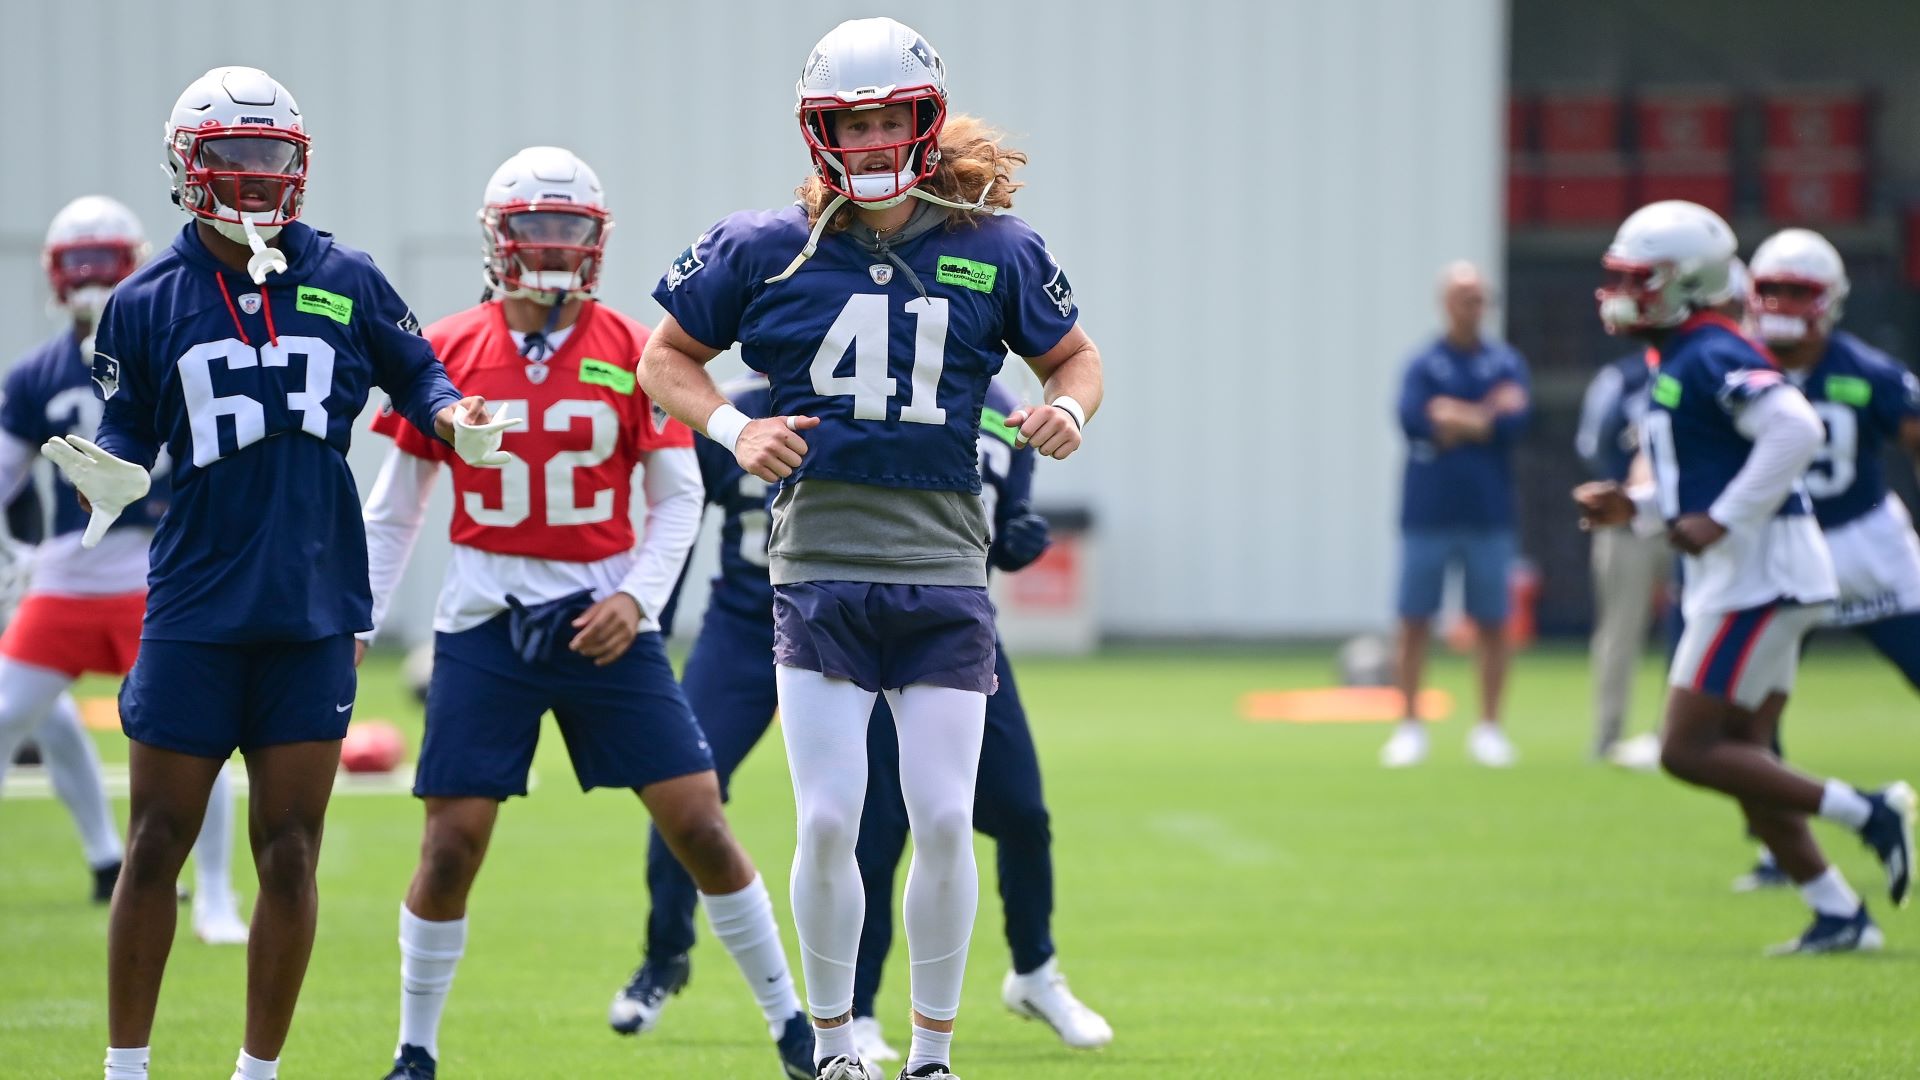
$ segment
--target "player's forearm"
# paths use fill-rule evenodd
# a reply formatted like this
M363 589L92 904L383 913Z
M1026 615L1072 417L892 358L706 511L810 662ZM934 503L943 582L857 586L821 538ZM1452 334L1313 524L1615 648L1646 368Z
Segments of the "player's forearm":
M434 462L412 456L396 449L390 453L370 490L363 514L368 547L369 581L373 604L372 617L376 629L382 624L392 596L401 579L422 526L438 466ZM371 641L373 632L366 632L361 638Z
M1815 456L1824 438L1824 425L1805 398L1789 387L1776 390L1748 406L1738 424L1754 441L1745 463L1710 507L1709 516L1724 527L1760 526L1777 512Z
M1071 397L1082 409L1089 422L1097 411L1103 398L1103 377L1101 360L1098 348L1091 340L1086 340L1081 347L1052 369L1044 381L1044 397L1049 404L1062 397Z
M159 440L139 424L135 407L130 404L117 408L115 401L109 400L94 441L100 447L115 457L151 471L159 450Z
M639 369L641 385L649 398L672 416L696 431L707 433L707 422L717 409L728 404L701 360L678 349L662 340L663 335L657 335L648 341L641 358Z
M657 618L663 613L678 582L698 534L701 516L705 505L705 494L694 452L689 448L676 448L651 452L645 461L644 489L648 504L645 532L637 550L635 562L617 589L633 597L640 606L643 618Z
M26 485L31 475L31 466L38 452L38 448L11 434L0 432L0 507L9 505Z

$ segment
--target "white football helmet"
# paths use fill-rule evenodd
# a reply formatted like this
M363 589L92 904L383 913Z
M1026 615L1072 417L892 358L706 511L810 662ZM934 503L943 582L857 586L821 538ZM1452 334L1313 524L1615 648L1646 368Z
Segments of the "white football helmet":
M1788 228L1771 236L1756 249L1751 266L1753 281L1750 297L1750 316L1755 332L1771 345L1793 346L1815 332L1824 337L1838 323L1850 286L1841 255L1825 237L1809 229Z
M57 213L48 228L41 260L52 291L54 304L77 320L96 325L111 290L143 261L149 249L141 223L127 207L110 197L89 194L73 200Z
M596 173L568 149L537 145L521 150L498 167L485 187L480 217L485 258L484 278L489 289L499 295L528 298L546 304L593 297L597 288L607 236L613 226Z
M818 175L829 189L861 206L876 210L899 204L909 191L932 174L940 159L937 140L946 118L945 70L940 57L916 31L893 19L881 17L847 21L834 28L813 47L796 87L796 111ZM890 157L892 167L883 171L850 171L836 126L840 117L893 105L910 105L913 123L901 138L861 145L860 155L883 153Z
M1732 230L1720 216L1703 206L1677 199L1649 204L1624 220L1601 262L1613 277L1596 292L1602 322L1610 334L1630 333L1677 326L1697 310L1711 307L1730 298L1730 266L1738 244Z
M176 101L166 126L165 152L174 202L237 243L250 243L247 226L267 240L301 214L310 146L301 112L288 90L261 70L245 67L216 67L192 82ZM224 203L217 192L223 192L235 205Z

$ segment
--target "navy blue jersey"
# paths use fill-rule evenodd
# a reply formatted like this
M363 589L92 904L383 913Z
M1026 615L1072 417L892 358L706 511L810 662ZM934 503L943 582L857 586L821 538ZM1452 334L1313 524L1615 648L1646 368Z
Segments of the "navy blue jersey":
M1625 482L1639 446L1639 425L1650 404L1651 366L1645 351L1637 351L1603 366L1590 383L1583 398L1580 422L1575 439L1575 449L1595 479Z
M1508 344L1485 340L1472 352L1463 352L1441 337L1408 361L1397 406L1398 419L1408 442L1400 522L1404 530L1455 528L1507 529L1514 523L1514 498L1511 465L1511 450L1529 420L1529 411L1496 418L1491 441L1463 443L1442 449L1433 440L1433 425L1427 414L1428 404L1438 395L1479 402L1501 383L1512 382L1526 389L1530 382L1524 358Z
M95 441L104 408L71 328L42 344L8 370L0 400L0 429L37 449L49 439L70 434ZM89 518L63 473L54 470L53 510L50 537L83 531ZM123 510L112 527L154 527L167 503L168 484L164 469L157 471L147 497Z
M1736 427L1737 414L1758 397L1785 387L1787 382L1766 356L1725 317L1701 312L1676 329L1660 350L1659 368L1650 391L1652 406L1643 421L1643 440L1655 472L1662 516L1671 521L1685 514L1706 512L1744 465L1754 443ZM1805 490L1797 486L1780 507L1780 517L1812 512Z
M97 331L94 378L107 400L98 443L114 455L149 467L163 445L173 462L173 501L154 538L144 638L208 642L301 641L371 629L366 547L357 492L346 461L351 429L374 384L387 391L397 412L429 434L435 412L459 399L409 310L368 256L298 222L280 234L289 269L261 287L215 260L190 223L164 252L115 288Z
M703 436L694 440L708 502L721 509L719 571L712 581L709 604L754 619L771 620L773 601L767 550L773 487L741 468L730 450ZM994 536L998 536L1005 520L1029 512L1035 453L1030 445L1014 448L1014 432L1004 423L1005 416L1019 406L1012 393L997 382L990 384L983 407L982 430L977 442L978 466L985 481L982 493ZM725 387L732 405L753 419L771 415L767 382L754 377Z
M1024 357L1042 356L1060 342L1078 320L1070 286L1038 235L1019 218L1001 214L904 237L892 251L912 273L867 249L845 232L825 237L815 255L788 280L767 285L805 245L809 226L803 209L797 205L773 212L740 212L722 220L675 261L652 294L691 337L717 350L739 343L743 362L771 380L771 415L816 415L823 423L805 434L810 450L791 479L814 477L891 487L978 492L976 439L987 386L1009 350Z
M1898 445L1900 427L1907 418L1920 416L1920 378L1889 356L1847 332L1834 333L1818 363L1803 376L1794 376L1826 426L1826 441L1806 476L1806 487L1813 500L1815 515L1824 530L1855 520L1881 503L1888 492L1882 452L1888 440Z

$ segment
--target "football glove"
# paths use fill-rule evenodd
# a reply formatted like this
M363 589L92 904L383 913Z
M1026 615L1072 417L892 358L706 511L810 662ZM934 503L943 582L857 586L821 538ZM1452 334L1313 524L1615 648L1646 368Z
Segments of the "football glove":
M50 438L42 447L42 454L54 463L91 506L91 517L82 538L83 548L95 548L124 508L146 495L150 486L149 472L138 465L118 458L86 439L73 435Z
M506 429L523 424L522 418L508 418L503 407L495 413L490 421L482 424L469 424L459 415L455 415L453 446L457 455L470 466L492 468L504 465L511 459L511 455L501 449L503 433Z
M989 563L1002 571L1013 572L1022 569L1038 559L1051 543L1050 527L1046 519L1038 514L1028 513L1010 518L1000 529L989 551Z

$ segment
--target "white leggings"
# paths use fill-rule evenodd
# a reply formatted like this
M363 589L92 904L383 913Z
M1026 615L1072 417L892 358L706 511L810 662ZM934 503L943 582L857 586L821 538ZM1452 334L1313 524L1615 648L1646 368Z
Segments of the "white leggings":
M798 839L791 882L791 897L810 1011L816 1018L831 1019L849 1013L865 898L854 852L867 782L866 729L876 695L848 681L780 665L776 673L783 732L796 796ZM904 901L903 921L911 964L911 996L914 1009L931 1020L951 1020L957 1015L967 951L978 902L978 878L972 844L972 808L984 727L986 695L976 692L920 685L885 692L899 733L901 784L914 842Z

